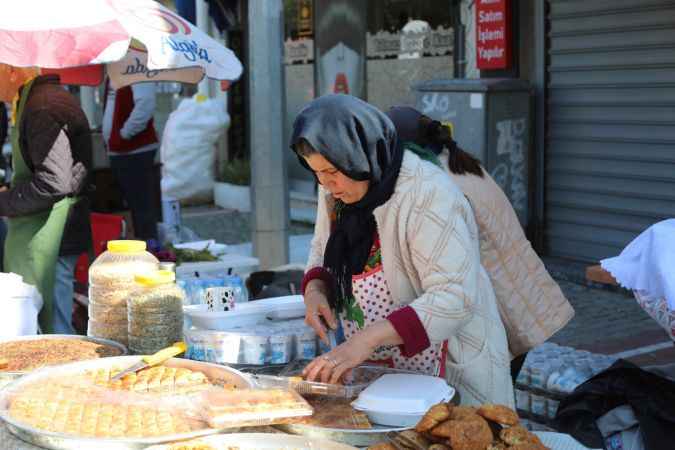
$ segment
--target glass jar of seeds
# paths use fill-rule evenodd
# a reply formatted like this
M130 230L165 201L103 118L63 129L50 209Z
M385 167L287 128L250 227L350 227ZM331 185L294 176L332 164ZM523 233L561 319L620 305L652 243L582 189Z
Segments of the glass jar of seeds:
M128 344L130 352L136 354L152 354L183 339L183 312L184 292L175 284L175 275L172 271L158 270L150 273L138 274L135 278L136 287L129 294L127 298L128 326Z

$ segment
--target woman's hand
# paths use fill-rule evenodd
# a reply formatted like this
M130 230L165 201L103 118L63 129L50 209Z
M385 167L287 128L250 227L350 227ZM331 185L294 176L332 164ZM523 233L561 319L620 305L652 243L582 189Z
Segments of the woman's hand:
M359 365L370 358L376 347L373 343L367 342L364 334L358 334L342 344L336 347L329 352L321 356L314 359L303 371L303 377L309 381L320 381L324 383L337 383L347 371Z
M325 383L337 383L346 372L369 359L376 349L382 345L399 345L404 343L389 320L381 320L372 324L353 336L349 340L333 349L329 352L315 359L307 365L303 371L303 377L309 381L320 380Z
M306 308L305 323L314 329L317 334L327 345L329 344L325 326L326 323L333 330L337 329L337 323L334 315L329 305L327 297L328 290L324 282L318 279L313 279L307 285L304 294L304 301Z

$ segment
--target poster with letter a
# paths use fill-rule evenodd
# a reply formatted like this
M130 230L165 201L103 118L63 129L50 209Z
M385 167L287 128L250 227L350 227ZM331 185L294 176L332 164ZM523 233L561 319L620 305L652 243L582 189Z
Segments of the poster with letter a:
M365 65L366 43L366 2L362 0L314 0L315 24L315 69L316 91L319 96L334 93L342 93L365 98Z

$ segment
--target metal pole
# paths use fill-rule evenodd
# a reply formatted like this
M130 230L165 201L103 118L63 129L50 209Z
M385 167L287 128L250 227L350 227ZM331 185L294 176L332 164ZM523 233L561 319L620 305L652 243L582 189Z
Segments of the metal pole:
M540 254L544 252L545 242L544 234L545 226L545 156L546 142L545 138L546 116L546 0L536 0L534 6L534 73L533 82L535 93L535 136L534 140L536 181L535 182L534 219L534 247Z
M283 66L283 0L248 0L248 62L250 119L249 138L251 157L251 180L253 234L252 239L254 252L259 259L261 269L270 268L288 263L289 196L287 186L287 174L285 152L288 151L283 127L285 107L285 88Z
M210 17L208 11L208 5L205 0L195 0L195 6L196 26L204 32L210 35ZM207 97L210 97L209 79L204 78L198 85L198 94L201 94Z

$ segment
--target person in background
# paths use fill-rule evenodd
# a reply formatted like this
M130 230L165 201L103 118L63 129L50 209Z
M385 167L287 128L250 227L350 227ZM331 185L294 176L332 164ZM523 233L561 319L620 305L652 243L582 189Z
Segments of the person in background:
M512 376L515 381L529 349L544 342L568 323L574 315L574 310L531 246L524 233L512 205L502 190L484 169L476 158L458 147L449 128L408 106L392 107L386 114L395 125L399 137L407 146L417 146L419 152L426 154L427 159L434 160L438 163L442 160L452 179L468 199L473 209L480 236L481 262L489 274L496 296L501 316L506 328L512 360Z
M73 334L72 316L74 268L78 256L91 247L91 233L87 181L92 161L92 144L89 123L77 99L60 86L58 76L39 76L34 69L22 69L0 64L0 101L13 102L12 158L13 174L9 189L0 192L0 216L8 217L8 231L5 243L4 270L21 275L26 283L35 285L43 297L44 305L39 316L40 329L44 333Z
M145 241L157 238L157 223L159 216L153 195L155 191L154 163L159 143L155 129L153 119L156 106L156 83L144 82L114 90L108 84L106 91L102 130L110 161L110 165L113 175L121 187L122 195L131 212L135 236Z
M311 102L300 112L294 123L291 146L302 164L315 175L320 184L316 225L302 287L306 309L306 321L326 342L324 323L337 330L337 320L341 321L346 341L311 362L303 372L308 379L335 382L348 370L366 361L443 377L459 391L463 404L497 403L514 407L514 392L509 373L509 355L504 327L501 321L488 275L480 264L477 227L468 201L442 169L420 158L400 144L393 123L375 107L350 95L325 95Z

